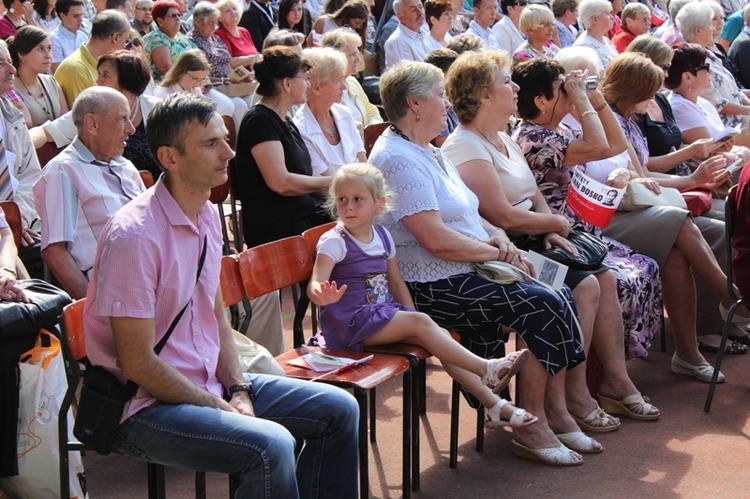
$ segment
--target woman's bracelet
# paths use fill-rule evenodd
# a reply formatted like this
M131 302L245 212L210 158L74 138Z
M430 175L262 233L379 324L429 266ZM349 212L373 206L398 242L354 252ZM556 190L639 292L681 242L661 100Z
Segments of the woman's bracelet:
M504 235L505 233L504 229L498 227L493 227L488 231L488 235L491 236L496 231L501 231Z
M594 108L594 109L597 113L604 109L607 105L606 101L599 106Z
M581 120L588 115L597 115L597 111L593 110L586 110L588 111L584 111L580 116L580 118Z

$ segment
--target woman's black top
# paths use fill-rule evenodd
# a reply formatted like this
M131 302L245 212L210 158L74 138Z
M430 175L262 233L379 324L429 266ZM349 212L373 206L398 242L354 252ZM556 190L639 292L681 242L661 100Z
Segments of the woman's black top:
M135 133L129 137L127 144L123 153L123 157L131 161L138 170L146 170L151 173L155 181L158 179L162 171L155 161L151 153L147 142L144 122L142 119L141 122L135 129Z
M246 244L251 247L302 233L306 229L330 221L328 217L318 212L317 201L313 195L283 196L270 189L266 183L251 152L253 147L266 141L279 141L283 147L285 167L289 172L302 175L312 176L311 158L304 142L297 128L289 118L283 120L273 111L260 104L252 107L245 116L241 124L237 142L237 153L232 174L233 183L236 195L242 204L243 233Z

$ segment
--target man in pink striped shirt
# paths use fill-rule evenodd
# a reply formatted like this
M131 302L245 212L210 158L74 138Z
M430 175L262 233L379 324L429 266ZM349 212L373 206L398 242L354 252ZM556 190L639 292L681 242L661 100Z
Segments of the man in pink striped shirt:
M274 376L242 374L229 325L223 312L219 281L222 242L218 215L209 201L211 188L226 183L228 162L234 155L226 141L227 131L212 102L194 94L179 93L158 104L150 115L147 136L151 152L165 173L154 186L116 213L101 232L85 310L86 346L90 362L110 370L122 380L129 379L140 386L134 398L126 405L115 445L123 453L161 463L196 470L240 474L241 481L236 497L357 497L357 404L351 395L335 387ZM152 350L182 308L186 308L159 356ZM295 451L297 439L306 441L298 459ZM205 261L196 282L200 256L205 246Z

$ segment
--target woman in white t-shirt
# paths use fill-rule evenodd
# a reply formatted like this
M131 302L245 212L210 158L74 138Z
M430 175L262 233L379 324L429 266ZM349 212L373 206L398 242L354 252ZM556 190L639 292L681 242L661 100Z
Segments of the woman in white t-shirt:
M711 87L711 71L707 58L708 54L704 48L696 44L685 43L674 48L674 55L664 83L672 92L669 98L676 123L682 134L683 143L690 144L700 139L716 137L725 128L718 112L712 103L700 96L704 92ZM750 159L750 150L746 147L734 146L734 142L730 138L724 146L716 151L725 153L729 165L739 157L744 163Z
M294 119L311 157L313 173L319 175L332 175L344 164L366 161L364 145L350 110L339 103L346 88L345 82L347 66L346 57L340 52L331 48L305 49L305 59L310 65L309 78L310 82L307 92L307 101L297 112Z

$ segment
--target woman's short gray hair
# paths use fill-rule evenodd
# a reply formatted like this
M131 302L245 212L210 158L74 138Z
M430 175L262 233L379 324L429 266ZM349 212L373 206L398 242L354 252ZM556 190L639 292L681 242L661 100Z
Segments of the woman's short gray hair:
M600 16L608 14L612 9L612 4L607 0L582 0L578 8L578 16L585 29L588 29L592 22L592 18L595 16Z
M201 1L196 4L193 10L193 21L203 24L211 18L211 16L216 16L218 20L219 15L220 17L220 12L215 5L210 2L206 1Z
M323 48L309 48L303 50L303 56L305 60L310 66L309 74L311 82L315 83L319 86L323 86L329 82L334 74L346 75L348 65L346 57L343 53L335 49L328 47Z
M413 97L423 99L431 97L434 87L443 81L443 73L436 67L423 62L405 61L383 73L380 82L380 93L386 114L390 121L395 121L405 117L409 108L406 98Z
M621 13L621 18L624 25L626 19L631 19L635 20L639 14L649 14L649 20L651 11L649 9L646 5L639 2L631 2L626 5Z
M555 20L554 16L551 10L545 6L534 4L529 4L522 12L519 21L519 29L523 35L528 35L529 31L533 30L539 27L542 23L546 22L554 24Z
M705 28L711 25L713 14L713 9L707 3L701 2L691 2L680 10L675 20L675 23L683 39L687 42L691 42L695 37L695 28Z
M554 57L564 68L566 73L576 70L584 70L588 69L591 76L600 76L601 78L604 69L602 65L601 60L595 50L589 47L577 46L572 46L561 49Z

